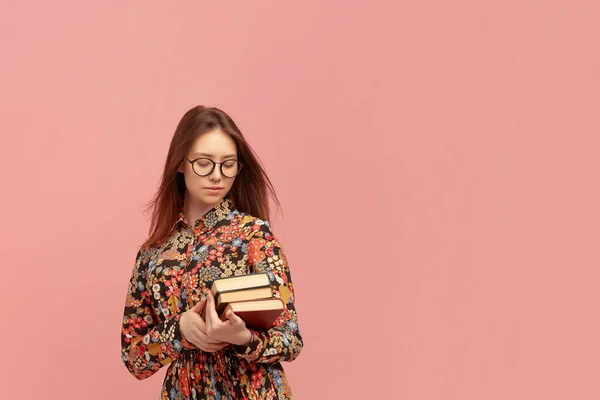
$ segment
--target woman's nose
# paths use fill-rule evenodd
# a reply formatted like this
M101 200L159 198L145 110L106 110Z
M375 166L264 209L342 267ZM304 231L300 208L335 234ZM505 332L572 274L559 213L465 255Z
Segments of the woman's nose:
M215 165L215 167L212 172L209 176L210 179L215 180L217 181L222 179L222 175L220 169L220 165Z

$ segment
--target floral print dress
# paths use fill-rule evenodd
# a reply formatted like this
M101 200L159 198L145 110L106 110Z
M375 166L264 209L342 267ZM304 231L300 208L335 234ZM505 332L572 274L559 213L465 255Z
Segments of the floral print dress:
M295 360L304 345L298 327L298 320L294 304L294 290L287 261L280 244L273 234L267 222L238 211L230 200L224 199L191 227L181 212L169 238L159 246L143 248L138 252L128 288L122 327L122 359L131 374L140 379L148 378L164 366L168 367L159 399L294 399L281 362ZM216 278L266 271L271 281L274 296L282 299L285 305L284 310L272 328L266 331L251 331L252 337L248 346L229 345L214 353L204 352L185 340L180 332L179 321L182 313L191 308L204 297L209 284Z

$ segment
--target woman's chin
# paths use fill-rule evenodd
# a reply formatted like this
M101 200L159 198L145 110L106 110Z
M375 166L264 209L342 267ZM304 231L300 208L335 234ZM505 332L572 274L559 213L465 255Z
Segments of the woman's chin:
M223 196L207 195L203 194L205 195L195 197L197 198L198 203L208 206L213 207L217 205L223 200Z

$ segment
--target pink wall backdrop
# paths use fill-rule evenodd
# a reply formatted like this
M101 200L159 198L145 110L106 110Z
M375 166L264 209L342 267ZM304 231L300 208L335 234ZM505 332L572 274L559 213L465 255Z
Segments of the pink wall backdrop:
M285 207L273 226L286 248L297 289L297 304L306 346L299 359L286 367L297 399L403 399L412 400L599 399L599 296L600 112L600 8L596 1L303 1L212 1L4 1L0 2L1 261L1 398L6 399L156 399L164 373L138 383L120 362L119 335L126 286L137 248L147 233L147 217L140 211L154 193L174 128L184 111L196 104L216 105L231 113L263 159Z

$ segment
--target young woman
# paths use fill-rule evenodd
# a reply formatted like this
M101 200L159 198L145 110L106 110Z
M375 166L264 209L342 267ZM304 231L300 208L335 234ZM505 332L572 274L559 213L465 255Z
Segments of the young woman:
M168 367L159 399L293 399L281 362L295 360L303 346L294 305L294 290L286 258L269 225L269 197L277 199L271 183L256 156L231 118L219 109L198 106L188 111L180 121L171 142L159 190L151 203L153 211L149 236L138 252L128 288L122 328L122 358L130 373L139 379L148 378L164 366ZM214 299L207 286L216 278L264 271L269 275L274 295L283 301L285 309L272 327L265 331L255 331L247 328L243 320L231 312L222 321L216 313ZM206 307L205 320L200 316Z

